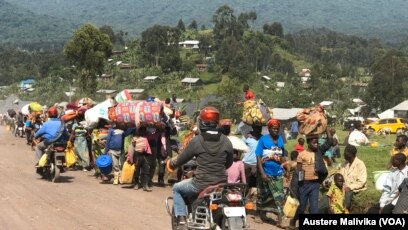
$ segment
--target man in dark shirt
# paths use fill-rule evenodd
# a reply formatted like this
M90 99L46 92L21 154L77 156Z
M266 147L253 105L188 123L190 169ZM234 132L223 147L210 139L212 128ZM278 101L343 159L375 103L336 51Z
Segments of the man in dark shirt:
M196 156L197 167L193 178L187 179L175 184L173 187L174 211L178 221L178 229L186 229L186 217L187 215L184 198L191 197L195 195L210 185L214 185L227 182L227 175L226 170L233 164L233 148L231 143L228 138L217 129L220 115L218 110L213 107L206 107L201 110L199 117L199 127L201 134L193 138L182 153L177 157L167 162L169 171L186 163Z

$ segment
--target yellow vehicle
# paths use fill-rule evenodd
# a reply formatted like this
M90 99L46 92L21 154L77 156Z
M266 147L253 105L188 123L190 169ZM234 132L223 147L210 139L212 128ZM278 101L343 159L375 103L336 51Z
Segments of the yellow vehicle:
M400 130L402 130L405 128L405 124L407 121L401 118L387 118L385 119L380 119L367 125L366 128L371 131L377 132L381 130L386 131L388 131L392 133L396 133Z

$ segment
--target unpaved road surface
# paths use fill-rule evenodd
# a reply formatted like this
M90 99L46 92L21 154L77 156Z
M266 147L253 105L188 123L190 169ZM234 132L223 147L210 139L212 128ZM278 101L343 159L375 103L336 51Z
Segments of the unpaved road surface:
M34 163L35 165L34 152L25 143L25 139L14 137L4 126L0 126L0 229L108 229L133 229L164 230L171 229L170 218L165 210L164 203L165 198L172 194L170 185L164 188L154 187L152 193L125 188L120 185L103 184L93 176L93 172L73 171L68 171L62 174L59 183L54 183L41 179L35 172ZM254 223L250 215L248 219L251 229L280 229L268 223L260 224Z

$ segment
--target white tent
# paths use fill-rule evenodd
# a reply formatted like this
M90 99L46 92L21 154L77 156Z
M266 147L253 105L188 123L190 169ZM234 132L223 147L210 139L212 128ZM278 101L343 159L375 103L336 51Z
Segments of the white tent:
M397 105L390 109L395 111L397 111L395 110L400 111L407 111L408 109L408 100L406 100Z
M273 108L273 118L280 120L288 120L296 117L297 114L300 109L301 108L289 108L291 109L285 108Z
M393 118L394 116L394 111L391 109L389 109L379 114L378 115L379 118L382 119L389 118Z

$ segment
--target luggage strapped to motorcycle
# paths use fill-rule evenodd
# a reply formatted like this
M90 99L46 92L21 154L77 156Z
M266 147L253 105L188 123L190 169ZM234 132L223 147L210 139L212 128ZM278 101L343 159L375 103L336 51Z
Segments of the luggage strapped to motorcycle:
M60 120L61 124L61 125L56 137L50 140L45 140L43 141L47 144L51 144L57 141L62 135L64 131L65 127L63 122L61 121Z

